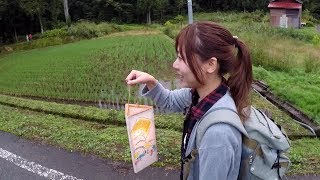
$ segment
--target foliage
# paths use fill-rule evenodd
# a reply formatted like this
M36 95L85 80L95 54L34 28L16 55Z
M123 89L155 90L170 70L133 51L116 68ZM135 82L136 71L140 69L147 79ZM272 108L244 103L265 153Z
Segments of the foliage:
M10 47L12 47L14 51L26 50L40 48L49 47L47 46L61 45L72 42L79 40L71 37L49 37L47 38L43 38L31 41L32 42L24 42L16 44L11 45Z
M181 29L184 21L184 17L181 15L179 15L174 18L174 19L177 24L180 24L180 27Z
M41 31L42 34L44 31L43 22L42 17L45 12L46 8L47 10L48 5L47 1L43 0L32 0L34 1L26 0L17 0L22 9L24 9L25 12L31 16L37 15L36 16L38 17L40 25Z
M45 38L54 37L62 38L68 36L68 29L66 28L62 28L58 29L55 29L47 31L44 32L41 36L41 38Z
M95 37L102 36L101 31L98 29L96 24L91 22L86 21L82 21L82 22L75 24L72 25L68 30L68 34L72 36L77 36L83 38L91 38Z
M315 45L319 45L320 43L320 35L314 35L312 39L312 43Z
M173 32L174 27L174 23L173 25L170 21L166 21L165 25L164 23L165 29L164 27L163 33L173 39L175 38L175 36Z

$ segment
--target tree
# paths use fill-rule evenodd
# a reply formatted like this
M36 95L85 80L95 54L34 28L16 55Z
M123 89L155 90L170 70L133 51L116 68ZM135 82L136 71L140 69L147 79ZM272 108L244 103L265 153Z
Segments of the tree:
M303 6L306 10L307 9L311 12L313 16L319 20L320 18L320 2L317 0L307 0L305 1L304 2Z
M178 9L179 14L181 15L182 11L182 9L186 3L188 1L184 0L175 0L175 4Z
M57 26L55 25L59 25L59 18L63 12L63 7L62 0L52 0L48 1L48 7L51 7L46 10L51 14L47 13L44 13L44 17L42 18L48 18L47 21L48 23L46 24L50 24L52 28L56 28ZM48 16L49 15L51 16Z
M154 9L160 10L164 8L168 3L168 0L138 0L137 3L137 7L139 11L142 11L142 13L146 13L147 15L147 23L150 24L151 24L151 11Z
M169 4L168 0L157 0L153 2L155 2L155 3L154 7L155 11L159 12L160 16L160 20L164 19L163 18L163 15L166 10L166 8Z
M142 13L147 13L147 24L151 24L151 10L154 4L154 0L138 0L137 2L137 6L139 11L142 11Z
M21 7L26 13L32 16L36 15L38 18L40 26L41 32L42 34L44 31L44 29L42 17L48 5L46 1L44 0L17 0L17 1Z
M1 28L0 34L3 43L18 41L18 33L24 32L24 27L23 29L25 19L24 17L25 15L22 10L19 6L16 1L4 0L0 0L0 30Z

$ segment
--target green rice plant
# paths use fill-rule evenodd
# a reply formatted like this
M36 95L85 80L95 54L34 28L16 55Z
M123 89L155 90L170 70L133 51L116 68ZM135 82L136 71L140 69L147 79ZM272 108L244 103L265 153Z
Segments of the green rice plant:
M114 91L114 95L121 97L127 93L127 87L124 82L125 77L132 69L136 69L149 72L156 75L163 80L173 76L171 69L171 64L174 58L174 50L172 42L163 35L135 35L131 36L117 36L99 39L88 40L56 47L51 47L44 49L10 54L1 59L0 64L0 92L15 95L36 96L38 97L90 101L100 100L99 93L103 90L108 94ZM137 87L131 92L136 95Z

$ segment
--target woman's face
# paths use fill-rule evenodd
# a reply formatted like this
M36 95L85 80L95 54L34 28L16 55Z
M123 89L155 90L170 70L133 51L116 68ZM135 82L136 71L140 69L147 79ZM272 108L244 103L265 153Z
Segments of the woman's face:
M179 51L176 59L173 64L173 68L175 69L177 78L179 81L180 87L183 88L196 88L200 86L200 83L197 81L195 76L190 69L189 65L183 60L181 54L180 55Z

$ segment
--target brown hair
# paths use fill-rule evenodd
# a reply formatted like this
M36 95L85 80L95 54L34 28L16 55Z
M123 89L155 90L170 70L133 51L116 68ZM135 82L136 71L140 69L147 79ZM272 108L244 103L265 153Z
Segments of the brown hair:
M253 75L252 74L252 65L250 55L248 49L245 44L238 39L233 37L229 31L216 23L206 21L204 22L197 22L186 27L179 33L176 39L175 48L178 53L178 49L183 59L189 66L199 83L203 84L203 79L201 67L197 59L203 62L208 60L213 57L217 58L220 68L218 73L222 76L228 74L229 76L227 82L232 96L234 100L241 119L244 120L249 116L244 112L244 108L251 104L249 102L249 97Z

